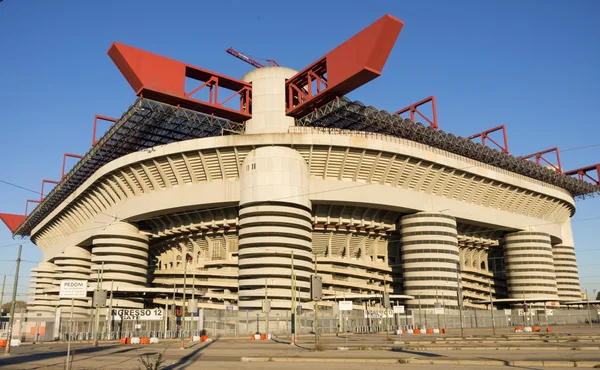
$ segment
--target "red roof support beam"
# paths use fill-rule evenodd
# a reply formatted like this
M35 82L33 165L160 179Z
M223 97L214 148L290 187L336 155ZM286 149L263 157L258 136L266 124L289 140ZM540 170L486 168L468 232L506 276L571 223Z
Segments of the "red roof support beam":
M27 217L26 215L10 214L4 213L0 213L0 218L9 229L12 233L20 226Z
M431 96L411 105L397 111L393 114L401 115L407 112L410 112L410 119L415 122L415 112L419 115L434 129L438 130L439 124L438 126L437 112L436 101L435 96ZM428 103L431 102L432 112L433 117L430 119L418 110L419 107Z
M97 135L97 121L99 120L106 121L114 123L118 120L117 119L99 115L95 115L94 117L93 130L92 147L93 146L99 141L96 139Z
M298 118L339 96L346 94L367 83L380 75L390 53L403 26L403 22L390 15L385 15L295 75L286 81L286 91L287 115Z
M43 179L42 182L41 190L40 195L40 203L43 199L45 194L44 193L44 187L46 183L51 183L57 185L59 184L59 181Z
M591 182L597 186L600 186L600 164L597 164L581 168L574 170L564 172L564 174L569 176L576 175L579 180L583 181L587 181ZM596 172L596 178L594 178L589 174L594 171Z
M80 159L84 157L83 156L76 154L68 153L64 153L63 158L61 175L61 179L63 179L64 178L66 174L65 173L66 161L67 157L76 158Z
M539 165L543 165L542 161L554 168L556 172L562 173L562 167L558 148L557 147L542 151L528 155L518 157L521 159L530 160L535 157L535 163ZM553 151L556 156L556 165L552 163L545 158L544 159L544 154L552 153Z
M481 137L483 147L488 146L485 140L488 140L494 144L505 154L509 154L508 146L508 142L507 138L506 129L504 125L499 126L482 132L468 137L467 139L470 140ZM498 131L502 131L503 135L503 145L501 145L488 135Z
M119 43L113 43L108 52L111 58L138 96L155 100L165 103L190 109L200 112L217 116L237 122L241 122L251 118L250 108L251 98L251 84L223 75L168 58L136 48ZM210 93L208 102L191 97L202 88L208 88ZM189 92L185 91L186 77L201 82L200 86ZM239 109L227 108L224 104L235 97L239 97L240 101ZM226 89L234 91L231 96L221 101L219 99L219 89Z
M28 207L29 203L41 203L41 201L39 200L28 200L26 201L25 216L28 216Z

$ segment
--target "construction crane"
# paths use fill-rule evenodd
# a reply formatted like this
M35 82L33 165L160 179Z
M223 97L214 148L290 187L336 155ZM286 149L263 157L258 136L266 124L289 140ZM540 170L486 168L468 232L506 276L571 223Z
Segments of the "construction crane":
M246 62L247 63L252 65L257 68L261 68L265 66L261 63L245 55L241 52L235 50L231 47L229 47L226 51L227 53L232 55ZM274 66L279 66L279 65L275 60L267 59L266 60L266 61L269 65Z

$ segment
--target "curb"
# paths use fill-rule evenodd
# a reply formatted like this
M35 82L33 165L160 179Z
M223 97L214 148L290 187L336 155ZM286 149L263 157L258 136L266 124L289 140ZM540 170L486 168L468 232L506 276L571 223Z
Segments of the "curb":
M560 361L556 360L546 361L528 361L492 360L439 359L437 360L409 358L391 359L376 359L354 358L322 358L308 357L304 358L296 357L241 357L240 362L273 362L320 363L372 363L395 364L439 365L479 365L512 366L519 366L523 367L528 366L555 367L575 367L592 368L600 364L600 361Z

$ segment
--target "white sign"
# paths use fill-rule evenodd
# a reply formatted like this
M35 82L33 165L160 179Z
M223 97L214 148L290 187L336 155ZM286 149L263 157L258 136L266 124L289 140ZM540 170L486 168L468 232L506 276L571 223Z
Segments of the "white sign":
M553 310L551 309L546 309L545 312L546 316L553 316Z
M113 320L117 321L126 320L138 320L142 321L159 320L163 320L163 309L159 308L153 309L112 309L112 315Z
M378 309L374 309L364 310L364 318L378 319L382 318L386 318L386 310L383 308L376 308ZM393 312L389 310L387 310L387 318L393 318Z
M506 316L510 316L512 311L511 309L504 309L504 312Z
M436 307L438 308L434 308L434 314L439 315L443 315L444 313L444 308L442 308Z
M393 309L393 313L396 314L403 314L405 313L404 306L394 306Z
M339 304L339 310L342 311L352 311L352 301L340 301Z
M59 296L61 298L86 298L87 294L87 280L63 280L60 285L60 289Z

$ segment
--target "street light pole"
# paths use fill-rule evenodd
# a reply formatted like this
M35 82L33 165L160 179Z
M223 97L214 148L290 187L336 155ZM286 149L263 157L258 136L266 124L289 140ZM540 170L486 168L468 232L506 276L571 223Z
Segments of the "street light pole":
M185 260L184 267L184 279L183 286L182 307L182 317L181 315L182 321L180 335L180 349L185 349L184 340L185 319L186 317L185 307L186 291L187 266L187 255Z
M587 307L588 311L588 316L590 327L590 329L593 325L592 324L592 320L590 307L588 291L586 287L585 293L586 292Z
M490 299L491 315L493 331L493 335L496 335L496 329L495 324L494 311L493 298L491 286L491 278L489 278L488 281L489 293Z
M11 342L12 336L12 332L14 319L14 315L16 299L16 295L18 287L19 267L20 269L21 255L22 247L23 246L19 245L17 258L16 263L16 269L13 288L11 305L10 308L10 314L7 333L7 342L5 351L5 355L10 355Z
M464 338L464 327L463 318L462 301L461 280L460 274L461 272L460 264L457 264L457 302L459 307L460 321L461 333L461 337Z

